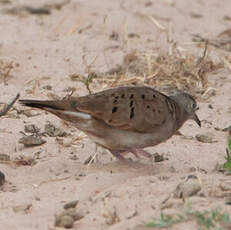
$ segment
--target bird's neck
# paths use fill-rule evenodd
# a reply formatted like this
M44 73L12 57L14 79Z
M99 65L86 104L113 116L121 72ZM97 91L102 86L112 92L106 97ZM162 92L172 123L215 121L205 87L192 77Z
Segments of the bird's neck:
M175 129L176 131L181 128L184 123L188 120L188 116L187 113L184 108L182 108L180 103L178 102L177 98L173 97L175 96L170 96L171 99L173 99L174 106L175 108L175 112L173 118L176 122L175 123Z
M185 122L188 118L186 111L180 107L181 106L177 104L176 120L176 122L177 126L176 124L176 130L180 129Z

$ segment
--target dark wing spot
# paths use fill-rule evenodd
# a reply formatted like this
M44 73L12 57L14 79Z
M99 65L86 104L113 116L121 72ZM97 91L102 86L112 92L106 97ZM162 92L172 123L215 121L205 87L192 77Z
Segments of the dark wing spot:
M151 107L148 105L145 107L148 109Z
M112 119L111 119L107 122L111 123L112 121Z
M132 107L134 102L132 101L130 101L130 107Z
M130 118L131 120L134 116L134 107L132 107L130 113Z
M113 97L116 95L113 93L110 95Z
M142 99L145 99L145 95L143 94L141 95Z
M159 115L161 112L159 109L158 111Z
M156 96L157 95L153 94L153 98L156 98Z
M118 103L119 96L115 96L114 99L113 103Z
M134 97L134 95L132 93L130 96L130 99L133 99Z
M123 94L122 93L121 98L125 98L125 94Z
M115 113L117 111L118 107L113 107L112 109L112 113Z

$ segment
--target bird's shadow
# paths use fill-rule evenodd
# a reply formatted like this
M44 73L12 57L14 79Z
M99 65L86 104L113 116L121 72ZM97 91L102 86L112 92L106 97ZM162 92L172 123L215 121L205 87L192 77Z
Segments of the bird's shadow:
M95 173L95 172L99 171L103 172L107 172L111 174L123 174L121 173L128 174L132 174L141 176L150 175L154 175L164 173L166 173L170 171L170 167L168 165L164 165L164 163L161 163L137 161L128 160L124 161L117 160L115 161L104 164L97 162L94 163L89 166L89 172Z

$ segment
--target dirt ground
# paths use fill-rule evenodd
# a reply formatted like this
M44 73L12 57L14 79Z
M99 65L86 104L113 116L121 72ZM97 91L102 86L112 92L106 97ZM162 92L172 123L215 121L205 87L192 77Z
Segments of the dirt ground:
M41 111L24 108L17 103L7 115L0 118L0 155L11 157L9 161L1 160L0 171L5 174L6 180L0 191L0 229L16 230L54 229L55 215L61 212L64 204L74 200L79 200L76 210L83 212L83 218L74 222L73 228L80 230L121 230L146 229L138 225L160 217L161 210L167 214L180 212L188 202L194 210L211 210L218 207L231 214L231 206L225 203L225 196L231 193L230 177L216 169L218 165L224 163L227 133L221 130L231 125L231 89L229 53L211 46L209 49L211 57L216 61L222 63L224 67L208 74L208 97L204 100L198 97L200 109L198 115L202 121L202 129L190 120L180 130L183 135L176 135L166 142L146 150L151 153L165 156L162 162L150 162L146 158L128 163L122 163L114 158L108 151L98 147L95 161L88 166L86 160L95 153L95 145L84 134L52 115ZM230 10L231 6L230 0L197 0L193 1L177 0L93 0L75 0L65 1L43 0L39 1L23 0L0 0L0 76L0 102L8 103L19 92L22 98L52 99L70 94L70 89L75 88L74 95L86 95L88 91L82 82L73 80L70 76L87 76L91 70L102 74L121 64L128 53L136 51L137 54L157 54L169 48L166 39L166 30L171 24L173 40L176 44L199 55L203 54L203 47L196 48L192 44L193 34L198 34L202 37L210 39L216 38L219 33L231 28ZM48 121L68 133L62 137L41 136L47 142L37 147L25 147L18 140L25 135L24 126L32 123L43 131ZM178 184L190 177L202 188L197 194L186 199L171 197ZM165 228L175 230L198 229L194 219ZM94 92L108 86L96 80L91 88ZM201 142L195 137L202 134L213 139Z

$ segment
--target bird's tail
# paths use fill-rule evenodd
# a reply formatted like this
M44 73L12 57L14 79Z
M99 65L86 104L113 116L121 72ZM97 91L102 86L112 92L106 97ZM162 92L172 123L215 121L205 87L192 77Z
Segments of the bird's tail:
M57 100L53 101L45 100L44 101L38 100L19 100L19 103L25 106L31 107L34 108L38 108L49 112L59 117L64 120L81 124L81 123L86 122L86 121L91 119L91 115L80 111L77 108L76 103L70 100Z
M25 106L36 108L37 108L50 111L53 110L66 110L70 109L69 103L66 103L69 101L59 100L54 101L44 100L45 101L39 100L19 100L19 103Z

